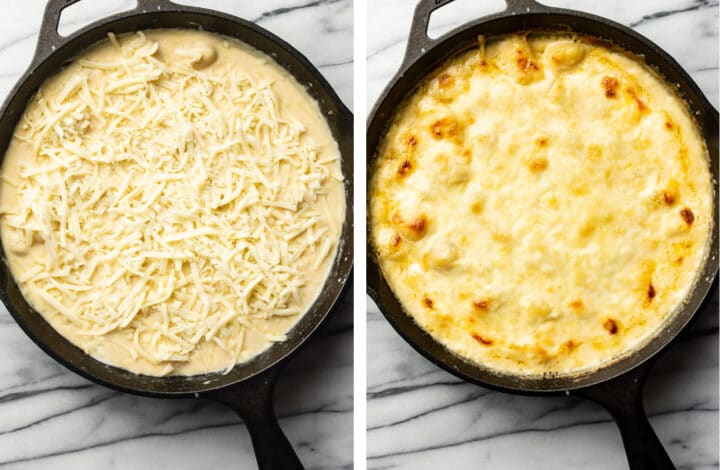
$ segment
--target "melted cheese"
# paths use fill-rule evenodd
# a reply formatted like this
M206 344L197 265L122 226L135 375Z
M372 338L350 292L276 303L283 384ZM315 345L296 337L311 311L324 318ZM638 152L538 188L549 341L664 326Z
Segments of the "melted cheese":
M457 355L486 367L512 374L570 373L602 365L644 343L680 306L691 288L707 248L712 223L713 199L706 147L683 101L650 68L624 53L592 41L564 35L514 35L491 40L450 60L429 76L400 109L379 150L370 186L371 235L379 262L390 287L416 322Z
M236 41L196 31L154 30L107 40L91 48L40 88L18 125L2 166L2 240L9 266L27 300L61 333L97 359L135 372L154 375L189 374L229 369L251 358L283 336L311 305L327 276L338 245L344 202L338 148L317 105L294 79L268 57Z

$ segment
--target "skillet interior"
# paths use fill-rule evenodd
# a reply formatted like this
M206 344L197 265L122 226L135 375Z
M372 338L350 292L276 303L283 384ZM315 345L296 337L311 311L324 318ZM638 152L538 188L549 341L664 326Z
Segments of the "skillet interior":
M4 156L14 129L28 102L46 78L52 75L85 48L107 37L108 32L120 33L153 28L180 28L199 29L234 37L271 56L303 85L318 103L340 148L345 185L346 211L337 255L321 293L309 310L289 332L287 341L275 344L249 362L238 364L227 374L214 373L191 376L156 377L140 375L99 362L75 346L53 329L23 298L5 263L0 263L0 298L23 330L50 356L73 371L91 380L124 392L153 396L185 396L226 386L254 376L274 365L297 349L322 322L334 306L346 283L352 267L352 222L353 218L352 203L352 115L319 72L298 52L285 42L253 24L230 15L203 9L173 5L170 11L156 11L116 15L93 24L75 33L45 59L37 62L37 58L9 95L0 117L0 153ZM0 257L6 258L0 246Z
M373 162L382 139L402 101L413 93L422 79L447 59L475 45L480 34L487 37L521 31L545 30L550 31L570 31L608 41L645 59L646 63L658 71L670 84L678 84L678 90L696 119L709 151L715 201L718 193L718 114L691 79L674 60L658 47L630 29L605 19L584 13L548 8L548 12L511 15L504 13L483 18L456 29L436 41L412 63L405 63L399 73L384 91L372 112L368 129L368 183L372 177ZM687 298L685 306L679 311L643 346L597 369L585 371L572 375L546 375L542 377L529 377L501 374L467 361L453 354L423 330L406 314L384 279L375 257L369 230L367 234L368 243L367 278L369 293L385 316L402 337L424 356L439 366L466 380L501 390L524 393L549 393L586 387L611 379L645 362L661 350L685 327L706 298L718 270L718 215L715 207L710 249L699 274L697 283ZM422 46L411 42L409 48Z

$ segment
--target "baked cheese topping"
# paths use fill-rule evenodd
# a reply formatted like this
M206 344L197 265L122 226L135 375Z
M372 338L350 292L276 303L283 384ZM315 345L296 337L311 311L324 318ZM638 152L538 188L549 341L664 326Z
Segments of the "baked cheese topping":
M338 148L317 104L287 72L266 56L237 41L203 32L179 30L154 30L108 39L89 49L41 87L18 124L2 167L2 239L9 266L26 299L62 334L97 359L139 373L154 375L189 374L231 369L236 363L248 360L285 335L315 299L328 274L337 249L345 207Z
M457 355L488 368L517 375L562 374L597 367L641 345L683 304L706 252L712 223L713 199L706 146L683 101L649 67L627 54L596 41L568 35L511 35L480 42L479 46L450 60L430 75L400 109L380 147L370 186L371 236L382 271L407 313L424 329Z

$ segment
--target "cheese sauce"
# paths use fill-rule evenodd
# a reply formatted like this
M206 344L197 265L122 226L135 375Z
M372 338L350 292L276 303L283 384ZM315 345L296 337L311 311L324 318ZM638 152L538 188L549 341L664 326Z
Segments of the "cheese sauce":
M328 274L337 250L345 208L338 147L316 102L297 81L269 57L238 41L204 32L185 30L152 30L106 40L94 45L41 87L21 118L4 159L0 192L2 242L9 267L29 303L60 333L98 360L138 373L153 375L186 375L225 370L250 359L283 336L311 306Z
M497 37L453 58L431 74L399 111L380 147L370 187L370 231L380 266L390 286L406 310L422 328L456 354L486 367L512 374L570 373L598 366L643 344L680 306L691 288L707 249L712 222L713 200L707 148L683 101L654 72L633 57L596 41L568 35L539 34Z

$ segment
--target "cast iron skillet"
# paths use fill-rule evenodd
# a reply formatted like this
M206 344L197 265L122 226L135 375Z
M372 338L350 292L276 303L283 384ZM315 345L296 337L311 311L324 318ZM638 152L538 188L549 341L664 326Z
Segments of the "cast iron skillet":
M573 376L547 376L533 379L501 374L463 360L449 351L418 326L403 310L400 303L388 286L375 259L369 231L368 236L367 280L369 293L389 322L406 341L425 357L447 371L467 381L509 393L532 394L556 394L563 393L585 397L595 401L607 409L619 426L630 467L634 470L675 468L649 423L642 405L642 389L653 360L688 323L709 296L718 268L718 215L715 209L710 253L703 263L700 276L683 309L670 319L666 326L642 347L597 370ZM531 0L506 0L507 8L503 12L472 21L437 39L431 39L426 35L430 13L453 0L421 0L416 7L404 60L398 72L383 92L371 113L367 132L368 184L372 177L373 161L380 143L396 111L404 99L414 91L422 79L448 58L477 44L478 34L489 36L527 30L569 30L607 40L643 58L671 83L678 84L678 90L689 106L700 127L710 153L715 197L718 193L718 114L686 72L666 53L652 42L630 29L607 19L581 12L548 7Z
M308 312L288 334L288 340L276 344L249 362L237 365L226 375L216 373L194 376L155 377L139 375L104 364L87 355L60 335L31 308L22 296L5 263L0 263L0 298L26 334L54 359L85 378L120 391L154 397L203 397L229 405L242 417L249 431L259 466L264 469L291 469L303 467L278 424L272 402L274 386L284 361L302 345L327 316L340 296L352 270L353 244L352 178L353 156L352 115L317 69L300 53L281 39L252 23L224 13L174 4L167 0L138 0L136 9L102 19L66 37L58 35L57 26L62 10L79 0L50 0L46 6L35 55L28 69L10 94L3 107L0 117L0 154L4 155L15 127L29 100L46 78L58 72L64 64L89 46L107 37L108 32L121 33L153 28L197 28L237 38L272 57L301 83L318 102L340 147L345 184L346 212L341 235L341 244L329 276L319 297Z

